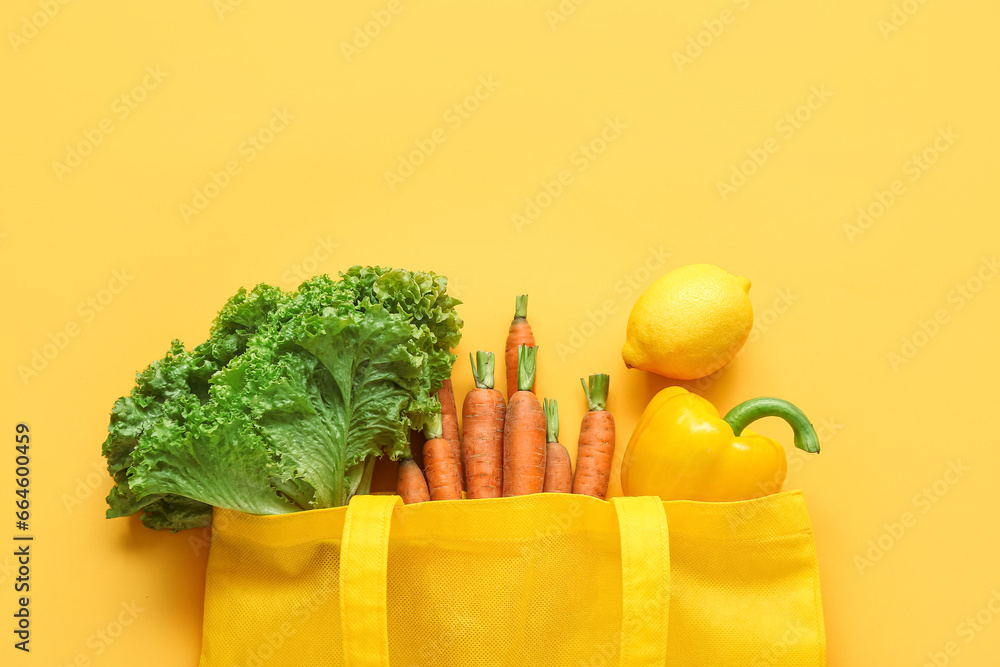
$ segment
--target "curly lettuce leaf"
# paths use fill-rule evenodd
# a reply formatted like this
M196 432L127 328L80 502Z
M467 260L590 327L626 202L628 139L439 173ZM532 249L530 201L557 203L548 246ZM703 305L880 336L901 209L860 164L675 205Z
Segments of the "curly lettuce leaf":
M249 341L256 332L267 324L275 311L289 296L279 288L262 283L249 292L242 288L226 302L213 322L209 339L196 349L214 359L220 367L225 365L233 358L243 354Z
M209 524L213 505L262 515L345 504L353 494L367 492L374 459L382 454L395 458L408 453L408 432L429 422L437 407L431 395L450 374L462 323L454 308L459 302L446 294L447 279L433 274L369 267L352 267L336 281L322 275L305 282L292 294L267 285L237 292L221 309L208 340L188 352L176 340L166 356L138 375L132 394L117 401L104 450L117 485L108 497L109 517L142 512L146 526L176 530Z
M447 293L447 278L431 273L417 272L398 269L388 269L354 266L343 273L340 287L351 291L356 306L360 306L364 301L381 304L386 310L403 315L418 327L426 327L434 337L436 349L447 351L458 346L461 338L460 330L463 323L454 307L462 303Z
M171 530L175 532L182 530L207 527L211 525L212 519L212 509L210 505L172 494L163 497L157 501L147 505L143 508L142 521L146 527L156 530Z
M155 494L137 495L127 480L133 461L132 454L142 435L155 423L169 419L176 421L182 418L184 401L195 400L202 404L208 400L210 379L220 368L245 350L246 343L287 295L278 288L267 285L260 285L248 292L242 288L224 304L213 323L208 340L188 352L179 340L173 341L167 354L136 375L136 384L129 396L118 399L113 409L103 452L108 461L108 469L116 483L108 497L107 518L128 516L143 511L142 521L151 528L171 527L175 530L210 525L212 505L172 494Z
M164 420L178 419L177 410L187 403L199 403L207 399L209 379L218 369L214 361L194 352L185 351L181 342L174 340L167 354L137 375L136 384L130 395L118 399L113 408L107 436L102 449L108 461L108 469L116 483L108 497L107 518L128 516L142 510L145 518L157 514L175 515L177 508L183 505L185 518L178 517L177 523L188 526L207 525L211 517L211 506L197 501L169 497L164 494L137 495L128 482L128 476L134 461L133 453L142 436L152 425Z
M401 318L393 317L379 304L366 304L364 314L341 316L330 310L321 316L319 329L305 331L297 343L316 357L329 373L336 396L335 403L346 407L334 422L339 451L343 453L343 465L349 467L362 463L369 456L384 453L395 459L408 452L409 434L412 424L407 413L424 404L422 377L426 375L429 341L426 333Z
M274 455L255 431L253 423L237 411L210 403L204 407L194 407L188 415L183 426L167 421L158 422L146 433L133 453L134 462L129 477L129 484L137 495L174 494L214 506L235 509L256 514L281 514L301 509L274 489L270 483L271 477L280 477L283 473Z

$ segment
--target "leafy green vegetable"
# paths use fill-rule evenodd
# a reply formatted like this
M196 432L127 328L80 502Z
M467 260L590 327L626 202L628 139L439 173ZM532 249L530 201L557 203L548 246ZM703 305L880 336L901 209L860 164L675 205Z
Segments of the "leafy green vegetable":
M450 374L462 322L454 308L460 302L446 294L447 279L428 273L355 266L337 280L321 275L302 284L297 292L287 293L267 285L240 291L223 306L212 327L209 340L188 351L176 340L167 354L138 375L133 391L116 402L103 450L116 484L108 498L108 518L143 512L143 523L152 528L177 530L210 524L212 505L263 515L343 505L356 493L367 493L375 457L408 455L408 433L427 424L438 407L432 395Z

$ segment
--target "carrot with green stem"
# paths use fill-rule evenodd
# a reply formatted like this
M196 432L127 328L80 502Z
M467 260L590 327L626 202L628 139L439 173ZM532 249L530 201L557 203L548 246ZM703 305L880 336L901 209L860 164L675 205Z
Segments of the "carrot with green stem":
M613 416L606 409L610 377L606 374L591 374L589 378L589 386L581 379L588 403L589 412L583 418L580 432L573 489L574 493L588 495L604 499L607 493L615 447L615 425Z
M461 468L459 462L453 455L450 443L442 437L442 421L440 411L424 429L424 434L427 439L423 447L424 470L431 500L444 500L461 499L462 495L461 482Z
M519 388L519 363L518 350L519 346L535 346L535 339L531 327L526 318L527 312L528 294L516 297L515 315L510 325L505 346L506 389L508 403L512 396ZM534 392L534 379L529 390Z
M451 379L447 378L443 382L441 389L437 393L438 398L441 405L442 427L442 437L449 442L454 456L460 468L460 480L462 484L462 489L466 490L464 477L461 473L462 459L460 440L460 435L456 404Z
M402 498L404 504L411 504L430 500L428 485L420 468L411 458L400 459L397 471L396 494Z
M538 493L543 490L546 464L545 417L541 404L531 389L534 383L537 347L520 345L518 349L518 388L509 401L504 429L503 496L508 497Z
M543 409L546 420L546 459L543 492L571 493L573 484L571 460L565 446L558 441L559 435L559 421L557 400L545 398L543 402Z
M463 435L462 440L462 455L466 479L467 497L471 499L501 497L503 490L503 448L506 407L503 395L494 388L494 356L492 352L477 351L475 360L470 352L470 360L476 387L469 391L464 400L462 416Z

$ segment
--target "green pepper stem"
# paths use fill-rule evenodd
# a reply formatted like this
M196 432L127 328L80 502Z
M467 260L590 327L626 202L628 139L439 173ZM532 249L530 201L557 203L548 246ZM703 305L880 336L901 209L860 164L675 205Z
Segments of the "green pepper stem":
M820 453L820 443L817 435L811 423L804 413L794 405L785 400L771 397L761 397L748 400L732 408L723 419L732 427L734 434L738 437L749 424L759 419L771 416L780 417L790 424L794 434L794 442L796 447L810 453Z
M606 409L609 386L609 375L601 373L589 375L589 387L582 377L581 381L588 403L588 409L591 411L602 411Z
M531 391L535 381L536 367L536 358L537 346L532 346L518 345L518 389L521 391Z
M527 314L528 294L516 296L515 319L522 319L526 318Z
M438 410L432 417L430 421L424 427L423 432L426 439L433 439L442 437L443 430L442 427L442 418L440 409L440 405Z
M557 401L554 399L545 398L543 402L543 408L546 419L546 442L558 442L559 432L559 418Z
M470 361L472 368L476 388L494 389L494 356L492 352L486 352L478 350L475 359L470 351Z

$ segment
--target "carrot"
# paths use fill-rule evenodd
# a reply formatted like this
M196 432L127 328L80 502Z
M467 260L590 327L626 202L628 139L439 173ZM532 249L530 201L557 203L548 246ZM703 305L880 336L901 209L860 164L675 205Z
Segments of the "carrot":
M572 476L571 461L565 446L558 442L559 426L558 408L557 401L546 398L543 402L543 408L546 420L546 459L543 492L572 493Z
M589 411L583 418L580 432L573 489L574 493L588 495L604 499L607 493L615 447L615 426L613 416L606 409L609 381L608 374L592 374L589 378L589 386L581 379L588 402Z
M451 447L454 457L458 463L462 487L465 491L465 481L462 472L462 458L460 442L460 435L456 404L451 379L449 378L444 380L441 388L437 393L442 409L442 437L448 441Z
M536 347L520 345L518 349L518 391L514 393L508 405L504 429L503 497L508 497L542 492L544 484L546 457L545 428L545 417L541 404L531 390L534 382Z
M408 458L399 460L396 484L396 494L403 499L404 504L418 503L430 500L429 490L423 474L419 467L413 460Z
M506 388L508 403L514 393L519 389L518 376L519 361L518 354L519 345L534 346L535 342L531 327L526 318L528 295L520 295L516 299L515 315L510 325L505 347ZM534 392L534 379L528 390Z
M477 351L476 361L470 356L476 387L467 393L463 406L462 421L463 430L462 451L468 498L492 498L501 497L503 489L503 438L506 408L503 396L494 386L494 355L490 352Z
M425 429L426 441L423 448L424 468L431 500L449 500L462 498L461 481L461 473L459 461L453 456L450 443L442 437L442 420L439 412Z

